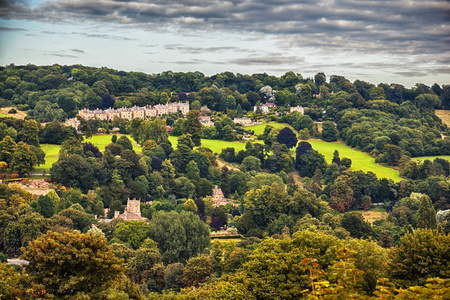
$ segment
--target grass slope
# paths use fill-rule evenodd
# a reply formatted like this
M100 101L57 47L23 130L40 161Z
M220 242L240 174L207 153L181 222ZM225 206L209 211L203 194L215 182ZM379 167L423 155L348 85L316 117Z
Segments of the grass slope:
M415 157L411 159L413 160L420 161L424 162L422 161L428 160L432 161L436 158L441 158L450 161L450 155L441 155L437 156L429 156Z
M48 172L53 164L53 163L57 162L60 148L60 145L48 144L41 144L41 148L46 154L45 159L46 163L37 167L35 172ZM111 142L112 135L94 135L93 137L85 141L92 143L98 147L101 152L105 151L104 150L106 145L110 144ZM129 139L133 142L133 148L137 153L141 153L141 147L136 144L132 138L128 135ZM119 138L122 135L120 134L116 136Z
M255 125L243 127L247 130L252 130L254 131L256 135L262 135L266 126L269 125L273 126L274 128L278 128L283 129L284 127L288 127L292 129L295 133L295 131L291 126L287 124L281 123L269 122L271 123L266 123Z
M403 180L398 176L398 171L384 167L375 163L375 159L365 153L355 150L348 146L336 143L330 143L322 141L308 141L312 146L316 150L325 156L327 163L331 163L334 150L338 150L341 158L346 157L352 159L352 170L361 170L365 172L371 171L376 174L378 178L387 178L396 181ZM209 148L215 153L220 154L223 149L229 147L235 148L236 152L245 149L246 142L230 142L218 140L212 140L202 139L202 146ZM57 162L60 146L58 145L40 145L46 154L46 163L36 168L36 172L49 171L53 163ZM111 142L112 135L96 135L86 141L95 144L103 153L106 145L110 144ZM133 143L133 148L137 153L141 153L141 147L136 144L129 136ZM175 149L177 144L177 137L170 136L169 139ZM260 127L264 130L265 124L255 125ZM284 127L284 124L276 123L271 124L279 124L279 127ZM258 143L262 143L262 141L253 141ZM119 137L122 135L116 135Z
M435 110L435 115L439 117L445 125L450 126L450 110Z
M341 144L337 143L333 143L322 141L315 141L307 140L312 145L313 149L324 155L327 163L331 163L333 156L334 151L338 150L340 158L346 157L352 159L352 164L351 169L355 171L360 170L364 172L370 171L376 174L378 178L384 178L391 179L397 182L403 179L399 176L399 171L393 169L382 166L376 163L374 158L363 152L358 151L348 146Z

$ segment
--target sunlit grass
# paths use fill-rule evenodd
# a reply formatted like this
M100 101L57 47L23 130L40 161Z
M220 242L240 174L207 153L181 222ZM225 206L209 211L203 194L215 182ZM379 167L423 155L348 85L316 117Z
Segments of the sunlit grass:
M313 149L324 155L327 162L330 164L332 160L334 151L338 150L340 158L346 157L352 160L351 170L355 171L360 170L364 172L370 171L376 174L378 178L384 178L391 179L397 182L403 180L399 175L399 171L389 168L385 167L375 163L375 159L366 153L358 151L346 145L341 144L337 143L333 143L322 141L315 141L307 140L312 145Z
M352 170L361 170L365 172L371 171L376 174L378 178L387 178L396 181L402 180L397 171L380 165L375 163L375 159L365 153L355 150L348 146L342 144L308 140L313 148L325 156L327 163L331 163L333 156L334 150L338 150L341 158L346 157L352 159ZM246 142L231 142L219 140L214 140L202 139L202 146L209 148L215 153L220 154L222 150L228 147L234 147L236 152L245 149ZM37 168L35 172L48 172L53 164L57 161L60 147L60 145L42 144L41 147L46 154L46 163ZM103 153L106 145L111 143L112 135L96 135L86 141L95 144ZM133 144L133 148L137 153L141 153L141 147L137 145L130 135L127 135ZM177 145L177 137L173 136L169 136L169 140L172 144L174 149ZM274 123L269 124L278 124L277 127L284 127L286 124ZM264 130L265 124L257 125ZM263 143L259 140L252 143ZM450 155L445 158L450 160ZM118 138L122 135L117 135Z
M271 123L266 123L255 125L243 127L246 129L244 130L252 130L254 131L256 135L262 135L266 126L269 125L273 126L274 128L278 128L283 129L284 127L288 127L292 129L294 129L290 125L282 123L270 122Z
M429 156L415 157L411 159L413 160L420 161L424 162L422 161L428 160L432 161L436 158L439 158L444 159L450 161L450 155L440 155L438 156Z

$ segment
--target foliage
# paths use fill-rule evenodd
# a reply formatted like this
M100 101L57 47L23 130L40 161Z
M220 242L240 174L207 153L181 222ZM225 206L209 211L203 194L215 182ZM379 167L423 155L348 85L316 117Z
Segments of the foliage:
M400 239L401 245L392 251L389 271L390 277L394 283L402 287L425 284L427 278L437 277L450 278L450 248L450 236L447 234L428 229L417 229L412 233L408 233Z
M49 232L29 244L23 251L22 259L28 260L29 264L24 268L32 284L28 289L34 292L41 291L45 294L56 297L74 296L80 293L97 297L111 286L123 273L123 266L106 245L106 240L102 237L93 233L83 234L76 232L67 232L63 234L53 232Z

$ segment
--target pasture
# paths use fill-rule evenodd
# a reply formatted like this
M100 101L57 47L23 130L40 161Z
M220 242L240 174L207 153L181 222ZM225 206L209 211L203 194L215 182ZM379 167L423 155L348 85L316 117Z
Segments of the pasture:
M308 140L313 148L325 156L327 163L331 163L334 150L338 150L341 158L346 157L352 160L351 170L361 170L365 172L371 171L376 174L378 178L388 178L397 182L403 179L399 177L398 171L380 165L375 163L375 159L365 153L355 150L348 146L342 144ZM246 142L230 142L219 140L214 140L202 139L202 146L209 148L215 153L220 154L223 148L234 147L237 152L245 149ZM36 168L36 172L48 172L53 164L57 161L60 147L59 145L43 144L40 146L46 154L46 163ZM86 141L95 144L102 153L106 147L111 141L112 135L96 135ZM133 148L137 153L141 153L141 147L136 144L129 134L128 136L133 144ZM177 137L173 136L169 136L169 140L175 149L177 144ZM257 125L264 130L265 124ZM285 124L275 123L270 124L278 124L284 128ZM252 142L261 143L263 142L258 140ZM120 137L119 133L117 136Z
M419 161L424 162L422 161L428 160L432 161L436 158L440 158L444 159L448 161L450 161L450 155L442 155L438 156L428 156L416 157L412 158L412 160Z
M435 115L440 118L445 125L450 126L450 110L435 110Z
M312 148L325 156L326 162L330 164L332 160L334 151L338 150L340 158L346 157L352 160L351 170L355 171L360 170L364 172L370 171L376 174L378 178L385 178L394 180L396 182L403 180L399 175L398 171L393 169L382 166L376 163L374 158L364 152L358 151L346 145L336 143L320 141L307 140L311 144Z
M253 130L255 133L255 135L262 135L266 126L269 125L273 126L274 128L278 128L283 129L284 127L288 127L292 129L295 133L296 132L291 126L287 124L281 123L269 122L271 123L265 123L256 125L248 126L244 127L245 130Z

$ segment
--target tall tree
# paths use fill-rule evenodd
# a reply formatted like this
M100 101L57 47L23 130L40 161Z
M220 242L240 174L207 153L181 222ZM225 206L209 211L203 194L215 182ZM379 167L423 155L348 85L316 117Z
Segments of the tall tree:
M187 116L185 123L185 132L191 134L192 138L192 140L196 146L201 146L201 139L203 136L202 125L199 120L200 112L196 110L190 110Z
M16 147L16 150L13 155L10 166L11 169L18 172L20 176L30 173L38 162L36 155L30 148L27 144L23 142L19 142Z
M89 296L95 299L111 287L117 286L119 279L123 281L123 264L112 253L110 249L106 244L106 239L100 235L92 233L84 234L77 232L67 232L63 234L53 232L49 232L29 244L24 250L22 257L29 262L25 269L31 283L31 289L39 294L45 294L56 298Z
M278 134L277 139L278 143L286 145L289 149L295 147L297 143L297 138L296 134L288 127L284 127Z

